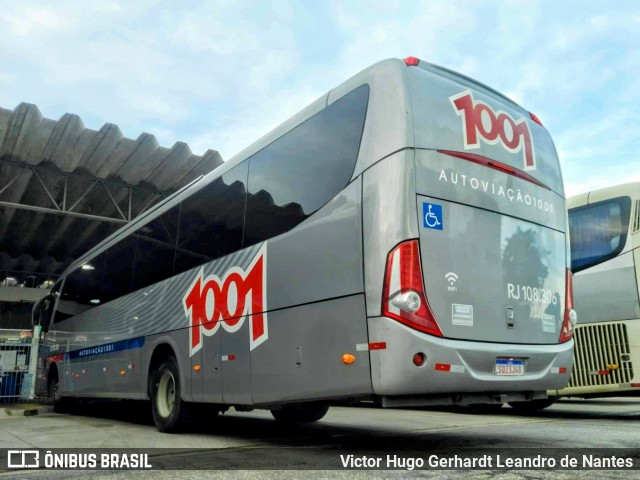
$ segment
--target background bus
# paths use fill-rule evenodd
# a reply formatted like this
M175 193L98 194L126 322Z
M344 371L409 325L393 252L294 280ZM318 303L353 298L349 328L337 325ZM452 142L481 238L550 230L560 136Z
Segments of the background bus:
M560 396L578 396L583 397L631 395L640 395L640 304L639 299L640 269L640 183L630 183L582 194L568 200L575 303L580 322L575 331L575 347L574 370L568 387L551 393Z
M209 403L209 415L232 407L270 409L279 421L313 421L322 417L333 400L373 400L384 407L533 401L546 398L546 390L566 386L571 369L571 297L567 254L565 200L558 160L551 138L535 116L492 89L446 69L412 58L379 62L335 88L256 143L101 243L70 267L48 297L34 309L34 317L46 330L40 380L54 397L151 398L155 422L162 431L175 431L186 421L192 403Z

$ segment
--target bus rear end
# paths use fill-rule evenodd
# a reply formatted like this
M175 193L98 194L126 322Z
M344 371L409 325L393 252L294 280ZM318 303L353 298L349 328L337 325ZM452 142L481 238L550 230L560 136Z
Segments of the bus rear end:
M380 230L405 232L405 238L378 254L386 255L379 316L369 316L373 388L386 406L520 402L546 399L546 390L566 386L572 371L572 325L571 274L568 268L565 201L558 159L551 138L536 117L498 93L470 79L432 65L408 59L405 78L409 95L414 144L385 160L365 178L365 203L369 183L393 186L405 200L394 203L398 211L380 222Z

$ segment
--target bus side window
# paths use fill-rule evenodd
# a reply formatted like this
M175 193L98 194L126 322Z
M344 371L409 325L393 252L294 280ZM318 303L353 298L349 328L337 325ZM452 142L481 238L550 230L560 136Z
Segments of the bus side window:
M133 235L122 240L108 249L103 255L106 255L100 298L101 304L125 295L131 292L131 282L133 270L133 266L136 244L136 239Z
M77 315L98 306L102 303L101 287L105 264L105 255L101 254L70 273L66 278L58 304L55 316L55 323L63 321L72 316Z
M98 220L90 220L81 218L77 218L70 226L64 238L68 239L70 245L59 245L60 251L68 251L71 257L78 258L85 253L89 251L103 240L117 231L122 225L111 222L106 222Z
M244 247L272 238L293 228L331 200L349 183L355 167L365 120L369 91L368 85L362 85L344 96L249 158L249 192L247 203L244 238Z
M180 206L176 206L148 224L143 226L136 232L137 242L135 253L135 264L133 269L132 292L168 278L173 274Z
M178 244L175 261L174 274L180 273L184 271L241 249L244 221L248 164L244 161L182 202L180 213Z

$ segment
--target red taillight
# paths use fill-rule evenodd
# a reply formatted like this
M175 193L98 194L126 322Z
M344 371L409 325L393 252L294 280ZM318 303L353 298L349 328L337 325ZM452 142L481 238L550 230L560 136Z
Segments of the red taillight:
M443 336L441 331L430 308L424 292L418 240L410 240L400 244L388 254L383 291L382 311L384 316L394 319L410 327L432 335Z
M573 308L573 297L572 274L568 268L566 271L566 283L565 306L564 320L563 321L559 342L562 343L569 341L573 337L574 324L576 320L576 314Z
M543 126L539 118L534 114L530 112L529 111L530 116L533 121L537 123L541 126Z
M419 63L420 61L421 60L416 57L406 57L404 60L404 61L407 66L417 66Z

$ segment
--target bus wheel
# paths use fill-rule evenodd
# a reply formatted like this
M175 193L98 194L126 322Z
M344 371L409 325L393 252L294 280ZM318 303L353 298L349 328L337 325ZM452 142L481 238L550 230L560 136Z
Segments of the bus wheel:
M554 398L549 398L545 399L534 400L521 402L509 402L508 404L514 409L522 413L531 413L539 411L544 409L552 405L557 400Z
M327 404L319 403L306 403L304 404L297 404L287 405L279 409L271 410L273 417L279 422L290 424L305 423L315 422L323 418L329 410L329 406Z
M187 404L181 400L180 393L180 380L176 361L174 357L168 357L153 373L153 381L151 387L151 391L152 411L155 424L159 431L166 433L173 433L179 431L186 423L189 417Z
M57 375L52 375L48 380L48 386L47 390L49 398L55 403L57 395L59 383L58 380Z
M54 412L59 413L64 413L66 409L67 405L60 396L59 391L59 382L57 372L53 372L49 377L47 384L47 392L49 397L53 404L53 408Z

